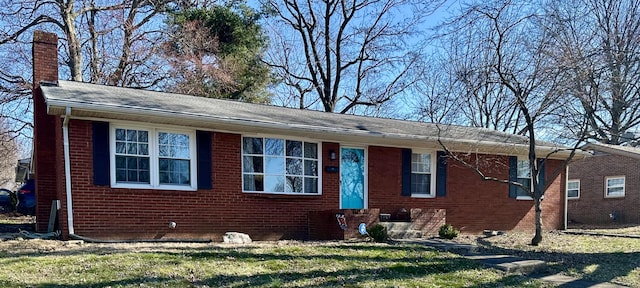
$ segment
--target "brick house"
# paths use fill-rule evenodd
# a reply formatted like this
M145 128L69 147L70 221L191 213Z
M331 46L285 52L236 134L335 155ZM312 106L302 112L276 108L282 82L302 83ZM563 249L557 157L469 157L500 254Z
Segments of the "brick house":
M572 162L569 166L569 176L567 184L568 212L568 221L578 224L589 224L600 225L620 223L627 223L640 224L640 148L596 143L590 143L581 148L592 152L593 156Z
M407 221L429 234L446 221L465 233L478 233L485 229L533 231L534 223L533 201L521 196L507 184L482 180L471 170L445 156L438 138L451 150L467 153L487 175L502 179L527 178L518 174L517 166L526 165L527 138L485 129L309 111L166 93L58 80L56 35L37 31L34 35L34 151L37 199L37 229L46 231L52 204L58 206L57 225L65 238L86 237L97 239L212 239L218 241L227 230L247 233L254 239L340 239L356 236L358 223L377 224L380 213L389 214L392 220ZM543 205L545 229L563 229L565 173L562 164L567 155L561 152L544 161L547 188ZM542 142L536 147L541 156L558 149L554 144ZM346 230L340 230L335 214L345 215ZM556 169L562 172L550 179Z

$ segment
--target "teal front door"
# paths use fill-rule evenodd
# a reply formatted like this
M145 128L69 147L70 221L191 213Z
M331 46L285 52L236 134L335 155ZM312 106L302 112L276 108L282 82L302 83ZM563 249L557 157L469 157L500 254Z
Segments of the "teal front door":
M366 208L366 198L365 171L366 167L365 162L365 150L361 148L342 148L341 151L340 172L341 182L341 209L361 209Z

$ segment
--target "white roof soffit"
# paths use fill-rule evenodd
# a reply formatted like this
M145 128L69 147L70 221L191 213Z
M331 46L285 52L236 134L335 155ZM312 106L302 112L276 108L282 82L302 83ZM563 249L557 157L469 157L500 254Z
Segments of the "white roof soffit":
M256 133L297 136L336 142L385 146L442 149L438 141L438 137L450 151L507 155L526 155L528 151L527 138L520 136L479 128L449 125L439 125L428 123L328 113L214 99L184 95L65 81L60 81L59 86L42 86L49 115L63 115L66 107L72 107L72 117L130 121L186 126L203 129L241 133ZM565 159L571 152L565 147L547 142L540 142L535 149L541 158L553 152L550 158ZM132 105L127 103L131 97L137 98Z

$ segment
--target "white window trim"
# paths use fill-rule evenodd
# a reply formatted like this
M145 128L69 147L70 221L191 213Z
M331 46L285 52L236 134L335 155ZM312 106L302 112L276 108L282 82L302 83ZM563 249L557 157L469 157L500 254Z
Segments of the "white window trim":
M567 181L566 193L567 199L579 199L580 197L580 190L581 186L580 183L580 179L572 179ZM578 190L577 196L573 197L574 196L569 196L569 183L578 183L577 192Z
M284 195L307 196L321 196L323 191L322 190L322 182L323 170L322 161L323 157L322 142L315 139L304 138L296 137L292 137L280 135L264 134L242 134L240 141L240 158L239 160L241 164L240 166L241 188L243 193L252 194L277 195ZM243 167L244 163L243 159L244 153L243 140L245 137L256 138L270 138L287 140L296 141L308 142L317 144L318 162L318 177L317 175L318 183L318 193L306 193L284 192L249 191L244 190L244 174Z
M604 197L607 198L624 198L626 194L626 177L623 175L619 175L617 176L605 176L604 183ZM622 178L624 182L622 186L623 190L621 196L620 194L610 195L608 193L608 188L613 188L608 186L608 180L612 179L616 179L617 178ZM613 187L617 187L618 186L613 186Z
M436 178L437 166L437 151L433 150L425 149L412 149L412 154L431 154L430 168L431 167L430 175L431 173L430 186L430 194L411 194L411 198L436 198L436 184L437 176ZM411 174L415 173L411 168ZM426 174L424 173L418 173L421 174Z
M109 136L110 158L110 176L112 188L146 189L167 190L193 191L197 191L197 158L196 135L195 130L190 130L158 126L114 123L110 123ZM116 183L115 142L115 129L125 129L148 130L149 132L150 184L126 183ZM164 132L185 134L189 135L190 163L190 177L191 181L190 185L182 185L160 184L158 172L159 166L159 161L157 137L158 132Z

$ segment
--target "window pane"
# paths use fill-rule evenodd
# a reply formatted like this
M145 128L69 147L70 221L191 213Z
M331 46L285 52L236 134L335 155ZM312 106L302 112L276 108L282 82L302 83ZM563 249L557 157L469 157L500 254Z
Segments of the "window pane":
M127 170L127 182L139 182L138 179L138 171L136 170Z
M265 153L266 155L270 155L279 156L284 155L284 140L282 139L267 138L266 140L265 138Z
M148 132L146 131L138 131L138 142L144 143L148 143Z
M253 175L245 174L243 175L244 185L243 190L246 191L264 191L263 179L263 175Z
M579 182L571 181L569 182L568 183L568 189L578 189L579 187Z
M244 156L243 159L243 172L263 173L263 157L257 156Z
M149 155L148 146L148 144L139 144L138 147L138 151L139 155Z
M624 178L610 178L612 179L607 179L608 186L619 186L624 184Z
M427 195L431 194L430 187L430 181L431 175L429 174L412 174L411 177L411 193L414 194L418 194Z
M243 137L243 153L246 154L263 154L263 140L264 139L260 138L245 137L244 139Z
M143 157L138 157L138 169L148 171L150 170L149 163L149 158Z
M302 157L302 142L300 141L295 141L287 140L286 143L286 155L289 156L298 157Z
M116 169L126 169L126 157L122 156L117 156L115 157L116 163Z
M266 175L264 178L264 185L265 191L270 192L284 192L285 181L285 177L280 175L274 176L270 175Z
M293 158L287 158L286 161L286 174L291 175L302 175L302 161L301 159Z
M304 180L304 193L310 193L317 194L318 192L318 179L316 178L305 177Z
M138 137L137 136L137 130L126 130L126 141L129 142L137 142Z
M519 178L530 178L530 172L529 161L527 160L519 160L517 161L518 165L517 176Z
M304 157L307 158L318 159L317 154L317 144L315 143L304 142Z
M623 194L624 190L624 188L622 187L614 187L612 188L608 188L608 194L612 195L615 194Z
M412 156L412 161L411 166L412 172L430 173L431 169L430 170L431 162L431 154L413 153Z
M126 130L124 129L116 129L116 137L115 137L117 141L123 141L125 140Z
M126 182L126 169L116 169L116 182Z
M116 142L116 153L121 154L126 154L126 143L124 142Z
M116 182L143 183L150 183L149 174L149 158L143 157L124 156L116 155Z
M127 154L134 155L138 154L137 149L137 144L133 143L127 143Z
M308 176L316 176L318 175L317 168L317 160L305 160L304 163L304 174Z
M160 169L159 167L160 184L189 184L190 180L190 160L171 159L161 158L160 157L159 162Z
M285 192L296 193L301 193L303 190L303 178L301 177L295 177L287 176L286 178L287 182L286 183Z
M138 161L137 157L127 157L127 169L132 170L138 169Z
M168 145L169 143L169 137L167 133L161 132L162 133L158 133L158 143L161 145Z
M578 190L568 190L568 194L567 192L568 197L578 197Z
M175 133L159 132L158 135L159 152L159 156L163 157L167 157L185 159L190 159L189 135L185 134Z
M284 158L282 157L265 157L265 173L268 174L277 174L284 175Z

